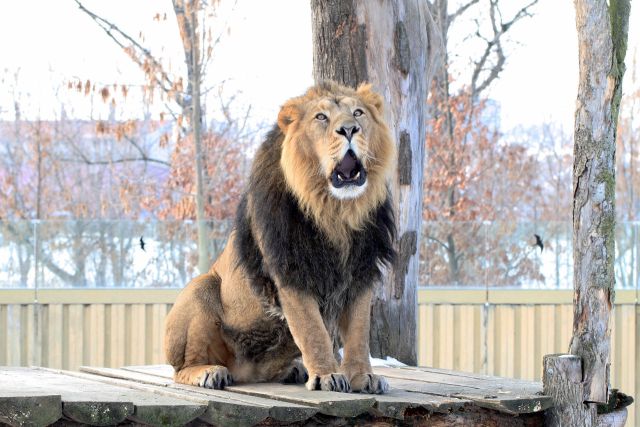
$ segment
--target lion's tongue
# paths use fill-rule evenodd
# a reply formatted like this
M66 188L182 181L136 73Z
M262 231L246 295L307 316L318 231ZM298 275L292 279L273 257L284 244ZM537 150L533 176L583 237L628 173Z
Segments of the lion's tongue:
M336 168L338 172L346 178L352 178L356 171L357 163L357 159L354 152L352 150L348 150L344 157L341 161Z

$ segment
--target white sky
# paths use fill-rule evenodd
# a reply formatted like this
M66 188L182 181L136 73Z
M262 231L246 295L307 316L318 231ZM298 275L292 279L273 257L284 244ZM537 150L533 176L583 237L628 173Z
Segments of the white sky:
M0 71L6 70L0 92L0 114L5 118L12 118L12 109L10 76L19 67L23 107L32 116L39 114L45 118L59 109L52 87L74 77L105 83L117 82L142 83L142 75L129 59L98 27L91 19L80 11L73 0L20 0L3 3L3 11L0 15ZM286 99L299 94L312 83L311 30L309 4L303 0L239 0L230 18L230 34L216 52L209 76L212 81L228 80L226 93L237 93L241 104L251 104L254 118L268 122L274 121L279 107ZM567 129L572 129L577 85L577 45L572 1L540 0L534 18L522 20L512 31L511 38L519 42L510 44L505 70L488 94L500 103L502 129L506 131L518 125L529 126L548 120L557 122ZM168 23L157 23L151 19L156 12L165 12L171 17L170 2L153 0L86 0L84 4L136 36L142 30L151 46L165 46L164 56L173 57L172 67L181 67L180 44L175 28ZM640 39L640 6L633 4L629 38L631 45L626 58L629 64ZM76 113L86 113L91 102L87 98L70 95L62 86L60 97L72 103ZM94 117L108 114L108 106L94 107Z

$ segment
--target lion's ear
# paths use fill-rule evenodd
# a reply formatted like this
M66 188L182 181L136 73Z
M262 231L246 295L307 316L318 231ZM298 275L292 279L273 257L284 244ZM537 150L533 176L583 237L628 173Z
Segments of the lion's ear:
M288 101L282 106L278 115L278 125L283 133L286 133L289 125L299 118L300 114L300 111L297 104L294 99Z
M357 89L356 93L361 97L363 101L372 106L379 112L382 113L383 111L383 99L378 93L374 92L370 83L362 83Z

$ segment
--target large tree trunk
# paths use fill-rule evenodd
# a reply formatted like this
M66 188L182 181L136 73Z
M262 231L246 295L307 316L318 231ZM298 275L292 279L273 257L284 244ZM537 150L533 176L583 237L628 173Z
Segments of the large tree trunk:
M425 3L406 0L379 2L364 0L311 0L314 49L314 77L316 81L330 79L354 87L365 81L371 82L387 102L385 116L398 147L398 169L393 184L394 207L396 214L398 260L386 277L374 300L372 312L371 343L372 355L380 357L391 355L406 363L416 364L416 289L418 277L418 254L422 205L423 166L426 114L426 100L434 62L440 50L434 36L433 21Z
M574 321L570 352L582 358L583 368L584 402L607 402L609 378L610 332L609 320L614 299L615 157L615 139L628 30L629 0L611 0L609 7L606 0L575 0L579 50L580 73L575 124L573 183L574 196L573 207L574 279Z

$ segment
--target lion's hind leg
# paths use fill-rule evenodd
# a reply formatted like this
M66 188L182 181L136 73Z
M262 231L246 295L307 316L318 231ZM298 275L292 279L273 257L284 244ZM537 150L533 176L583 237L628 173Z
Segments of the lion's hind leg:
M168 361L175 369L174 380L179 383L217 389L221 389L233 383L233 379L227 368L234 359L222 337L221 329L219 293L220 279L217 275L205 274L194 279L183 291L172 308L167 318L165 332L165 353Z
M227 368L221 365L196 365L184 368L176 372L174 376L174 380L180 383L200 386L201 387L213 389L222 389L233 384L233 379Z

